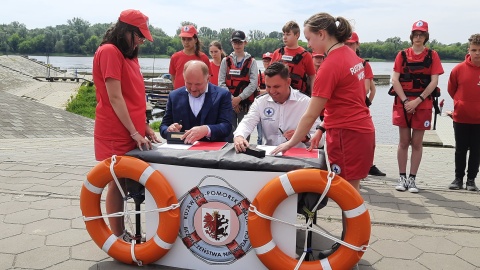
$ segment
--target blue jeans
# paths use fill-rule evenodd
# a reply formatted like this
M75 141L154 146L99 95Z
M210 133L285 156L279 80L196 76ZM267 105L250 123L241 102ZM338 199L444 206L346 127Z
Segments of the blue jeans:
M262 142L263 132L261 123L258 123L257 128L258 137L257 140L257 145L262 145Z

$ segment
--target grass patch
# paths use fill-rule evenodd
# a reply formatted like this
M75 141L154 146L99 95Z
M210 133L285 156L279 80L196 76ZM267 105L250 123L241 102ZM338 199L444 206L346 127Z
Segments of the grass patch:
M95 86L82 85L79 89L76 96L71 98L67 104L66 109L69 112L76 114L81 115L88 118L95 119L95 110L97 102L96 103ZM150 126L154 131L158 132L162 121L156 121L150 124Z
M67 111L93 119L95 119L95 111L96 103L95 88L94 86L82 85L79 89L77 95L74 97L72 96L67 105L66 108Z
M152 129L156 132L159 132L159 128L161 124L161 121L156 121L154 122L149 124Z

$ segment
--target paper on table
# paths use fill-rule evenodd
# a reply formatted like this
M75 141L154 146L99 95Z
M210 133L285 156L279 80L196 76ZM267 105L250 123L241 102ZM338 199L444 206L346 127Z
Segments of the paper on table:
M266 154L266 155L271 156L273 156L269 153L271 152L278 146L262 145L257 145L256 148L260 149L265 150ZM278 153L274 156L282 156L282 155L281 151L280 153Z
M187 144L169 144L166 142L157 147L159 148L168 149L186 150L187 150L191 147L197 143L196 141L193 145Z

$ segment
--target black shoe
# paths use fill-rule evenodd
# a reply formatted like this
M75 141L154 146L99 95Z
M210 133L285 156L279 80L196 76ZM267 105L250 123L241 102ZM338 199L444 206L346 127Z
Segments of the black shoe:
M386 174L380 171L376 166L377 165L372 165L370 169L368 174L370 175L377 176L386 176Z
M323 250L319 252L318 259L321 260L326 258L335 252L340 246L340 244L338 243L334 243L331 248L332 249Z
M456 190L463 189L463 179L459 178L455 178L455 180L447 187L451 190ZM468 184L468 181L467 182Z
M475 179L467 179L466 186L466 190L471 191L477 191L479 190L475 184Z

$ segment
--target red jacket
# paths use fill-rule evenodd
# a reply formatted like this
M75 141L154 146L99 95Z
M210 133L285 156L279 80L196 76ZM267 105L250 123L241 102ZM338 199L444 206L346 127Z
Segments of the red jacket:
M471 61L470 55L467 55L464 62L461 63L454 67L451 72L448 83L448 92L454 101L453 120L458 123L475 124L480 124L480 67L474 65Z

